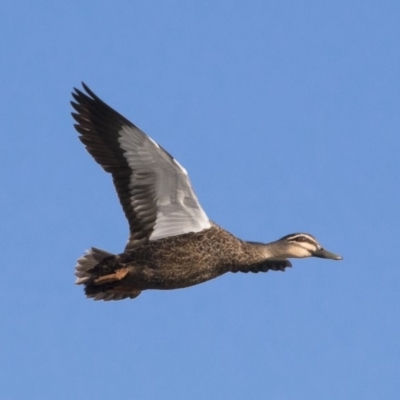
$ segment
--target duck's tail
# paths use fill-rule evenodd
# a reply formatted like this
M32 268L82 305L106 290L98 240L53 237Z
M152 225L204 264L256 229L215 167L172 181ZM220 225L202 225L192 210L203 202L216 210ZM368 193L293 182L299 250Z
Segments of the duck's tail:
M123 279L128 273L127 268L122 268L115 270L111 273L103 274L99 274L95 267L109 257L112 258L117 257L116 255L103 250L92 247L82 257L78 259L75 269L76 283L78 285L85 284L85 292L86 296L95 300L102 300L106 301L111 300L119 300L127 298L131 298L132 299L138 296L142 291L130 288L121 284Z

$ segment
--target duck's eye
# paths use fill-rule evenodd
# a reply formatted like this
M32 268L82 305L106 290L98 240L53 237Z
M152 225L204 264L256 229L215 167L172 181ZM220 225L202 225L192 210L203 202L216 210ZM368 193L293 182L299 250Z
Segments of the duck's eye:
M297 240L295 241L300 242L305 242L305 238L303 237L299 237L295 239Z

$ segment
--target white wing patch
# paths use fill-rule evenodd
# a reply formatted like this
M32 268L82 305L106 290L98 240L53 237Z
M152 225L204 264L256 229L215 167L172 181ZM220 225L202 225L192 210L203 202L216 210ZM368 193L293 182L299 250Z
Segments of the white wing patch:
M149 140L158 148L159 148L161 147L157 144L159 143L157 143L150 137L146 135Z
M157 206L157 213L156 220L150 240L156 240L166 237L192 232L198 232L211 227L211 223L199 203L190 183L187 171L154 141L136 127L130 126L124 126L119 132L119 142L129 165L132 171L130 185L132 197L130 202L134 208L139 207L135 202L135 193L134 188L145 185L149 189L149 193L155 193Z
M188 175L188 173L186 169L174 158L172 159L182 171L187 177Z

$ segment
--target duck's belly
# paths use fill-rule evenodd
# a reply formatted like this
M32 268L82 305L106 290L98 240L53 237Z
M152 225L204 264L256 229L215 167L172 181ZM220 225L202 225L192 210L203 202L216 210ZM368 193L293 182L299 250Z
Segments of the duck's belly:
M175 259L175 263L162 262L166 260L158 260L154 263L133 262L129 268L129 274L127 278L131 284L141 290L150 289L174 289L187 287L202 283L215 278L227 272L230 269L222 265L218 265L212 262L206 263L204 258L200 261L195 259L189 260L185 262L179 262Z
M129 265L130 273L128 278L133 285L137 285L141 290L148 289L176 289L195 285L215 278L229 271L237 256L242 242L226 231L214 225L212 228L196 233L191 233L150 242L139 248L133 249L126 254Z

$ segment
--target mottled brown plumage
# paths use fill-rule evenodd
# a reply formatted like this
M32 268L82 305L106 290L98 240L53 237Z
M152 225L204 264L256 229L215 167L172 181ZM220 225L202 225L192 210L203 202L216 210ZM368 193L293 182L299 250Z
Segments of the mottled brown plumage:
M77 284L84 284L87 296L99 300L115 300L137 297L144 289L176 289L192 286L215 278L227 272L266 272L270 270L284 270L291 265L287 257L318 257L336 259L342 258L325 250L312 235L300 233L286 236L275 242L265 244L242 241L210 221L202 209L192 188L186 170L168 153L143 132L97 97L87 86L83 85L86 93L76 89L72 105L76 112L72 114L77 123L75 127L80 134L80 139L88 151L107 173L111 173L121 204L129 223L130 236L124 252L117 255L93 247L79 259L76 268Z
M262 250L262 245L250 244L237 238L228 232L214 224L210 229L199 232L170 237L147 243L120 255L110 257L92 269L92 280L87 285L88 294L96 293L102 291L112 293L113 290L119 290L123 287L132 289L138 292L147 289L176 289L192 286L215 278L227 272L265 272L269 270L282 270L292 265L286 260L265 260L265 256ZM108 282L103 284L101 280L97 282L96 279L122 269L128 272L122 280L112 279Z

